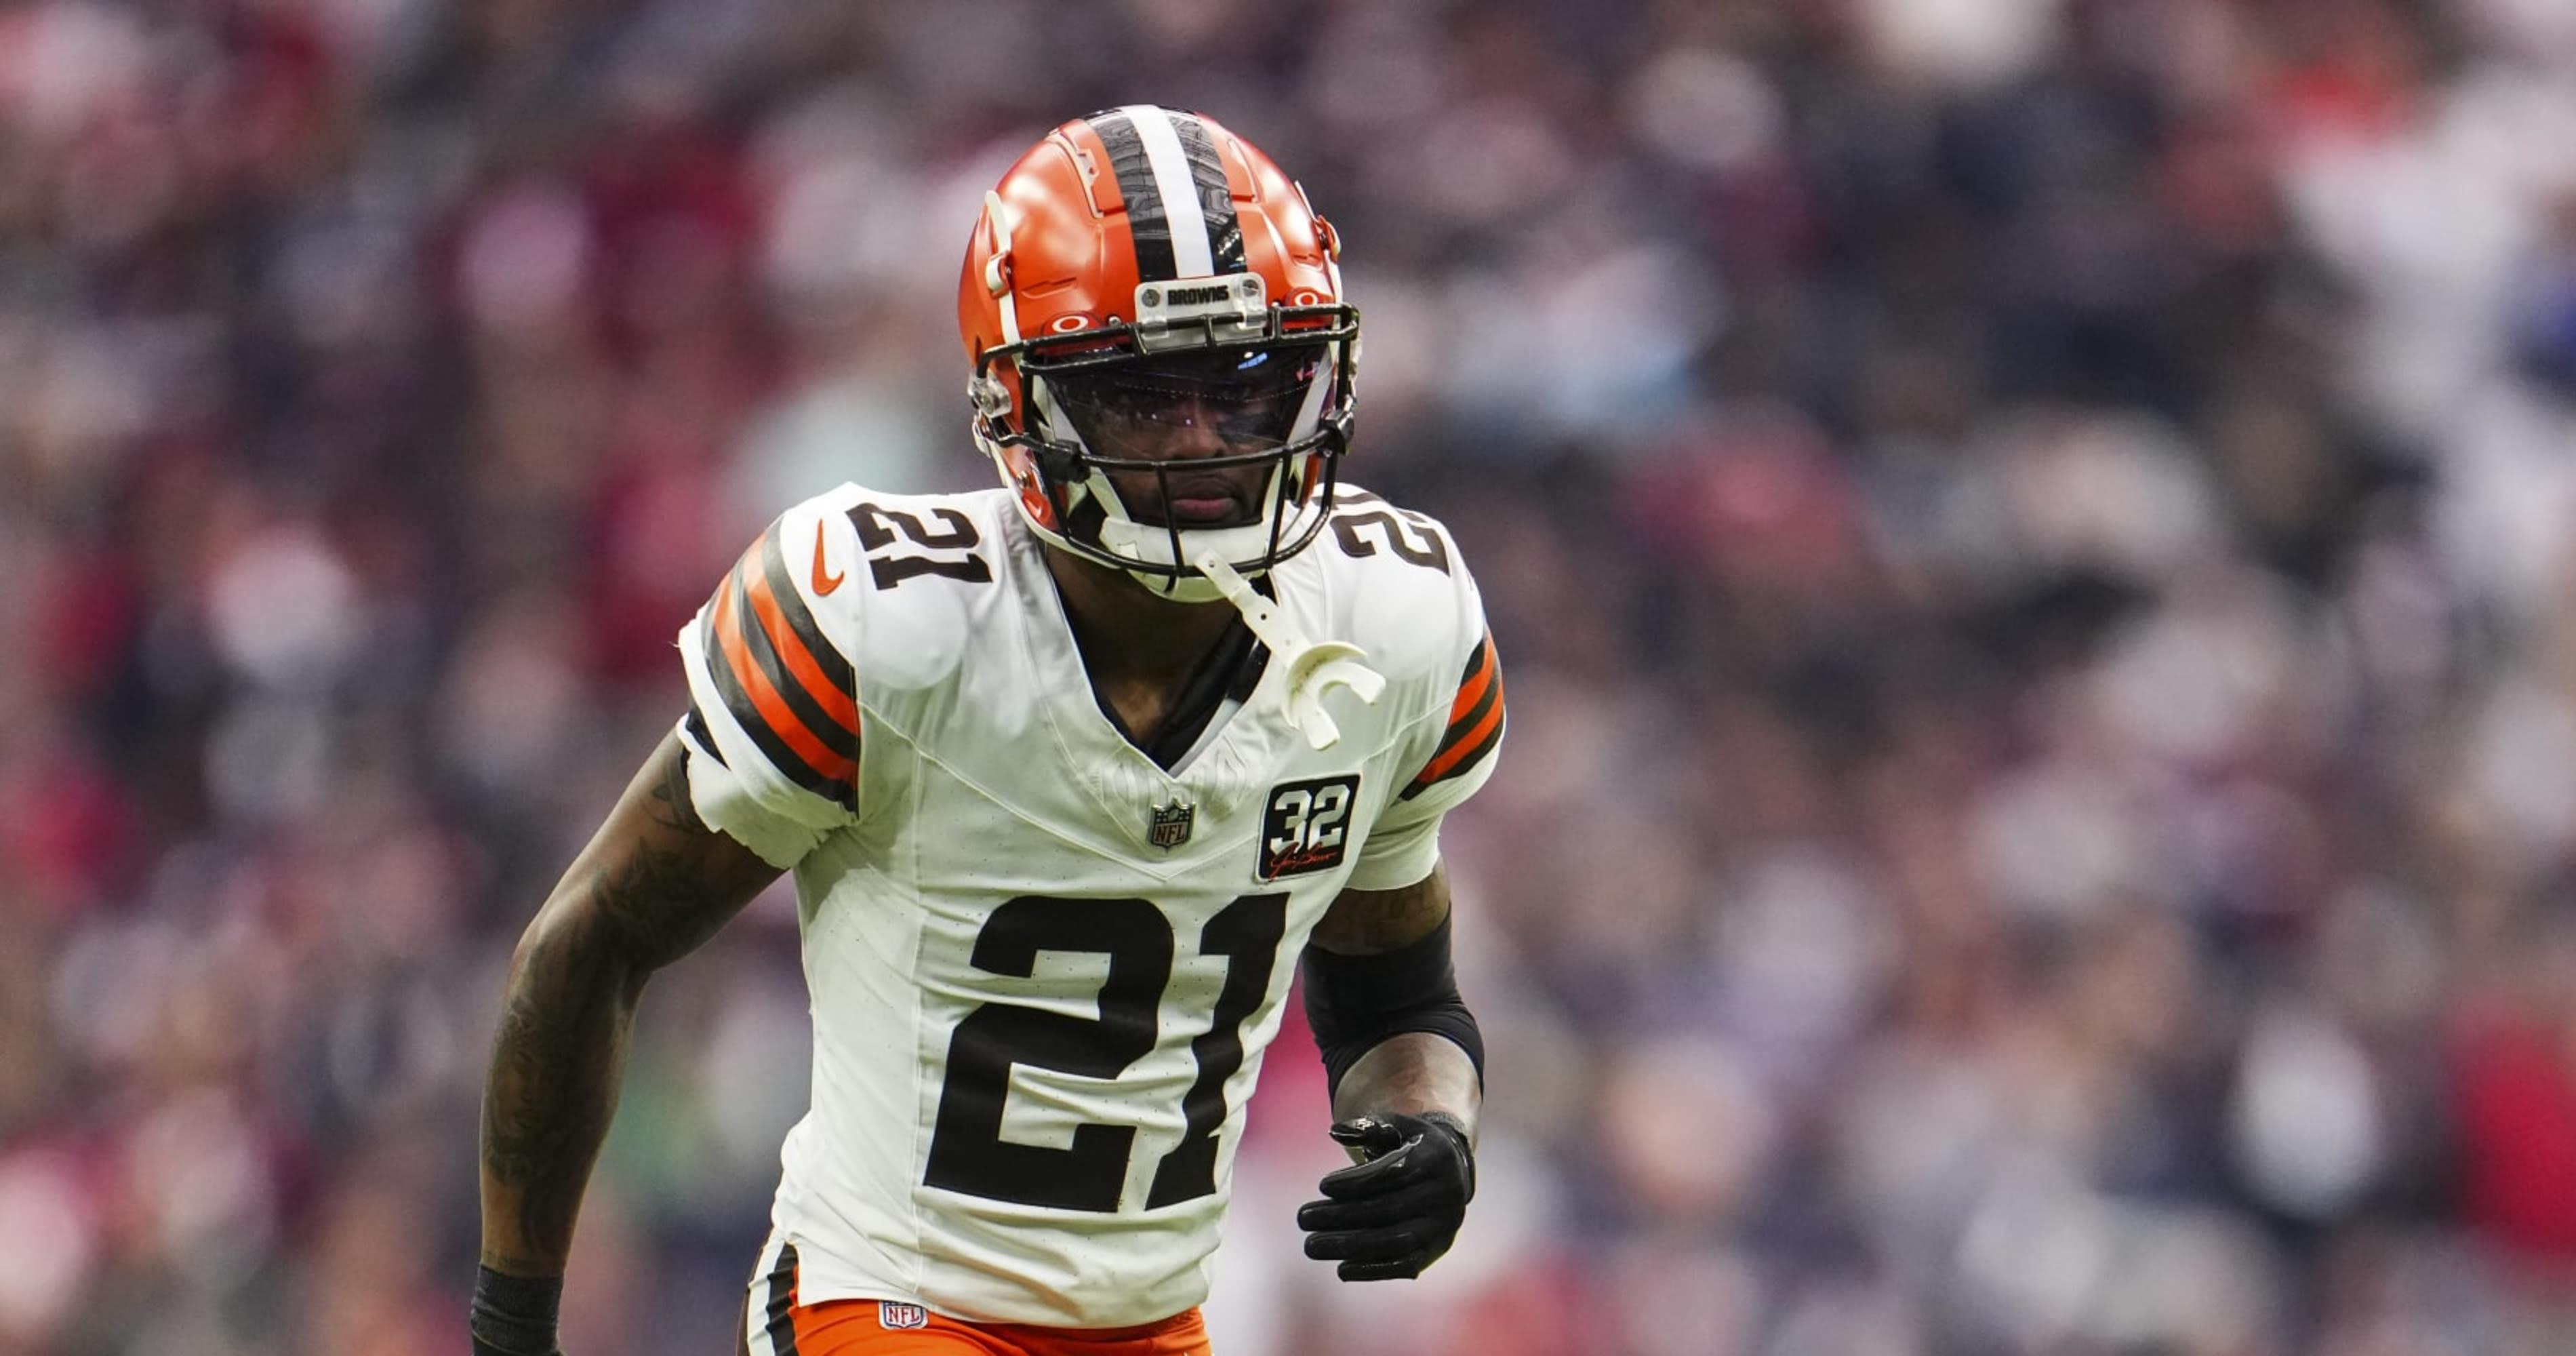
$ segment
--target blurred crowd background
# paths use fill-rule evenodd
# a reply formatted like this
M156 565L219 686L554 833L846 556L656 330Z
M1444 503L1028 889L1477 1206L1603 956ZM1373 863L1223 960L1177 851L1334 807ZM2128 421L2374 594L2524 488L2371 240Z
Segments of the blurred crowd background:
M978 487L953 318L956 267L981 191L1047 126L1100 106L1149 100L1206 110L1274 153L1340 228L1368 336L1355 481L1446 518L1478 568L1511 684L1503 774L1451 823L1466 982L1493 1049L1482 1193L1460 1249L1419 1286L1342 1287L1298 1256L1290 1212L1333 1162L1316 1060L1292 1022L1253 1111L1212 1318L1223 1356L1386 1350L1453 1356L2534 1356L2576 1349L2576 7L2559 0L1129 0L1086 4L661 0L23 0L0 6L0 1340L5 1356L460 1353L473 1258L475 1108L504 959L524 920L683 701L672 634L771 513L843 478L890 490ZM792 912L775 898L651 989L617 1127L585 1212L565 1330L572 1355L720 1353L764 1223L778 1135L803 1105L806 1038Z

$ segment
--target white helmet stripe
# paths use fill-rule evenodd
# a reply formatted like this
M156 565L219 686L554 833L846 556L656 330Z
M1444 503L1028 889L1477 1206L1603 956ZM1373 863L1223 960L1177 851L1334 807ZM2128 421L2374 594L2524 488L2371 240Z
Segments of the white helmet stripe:
M1186 150L1167 110L1151 105L1133 105L1118 109L1129 119L1145 151L1169 225L1177 277L1200 278L1214 275L1214 259L1210 248L1206 218Z

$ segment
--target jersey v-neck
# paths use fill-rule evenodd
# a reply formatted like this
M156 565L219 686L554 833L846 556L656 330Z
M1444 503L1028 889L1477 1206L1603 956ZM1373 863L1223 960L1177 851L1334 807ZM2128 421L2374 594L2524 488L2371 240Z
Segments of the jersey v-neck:
M1172 772L1196 749L1221 710L1248 699L1265 671L1269 653L1238 614L1190 674L1153 739L1140 740L1121 717L1085 663L1082 668L1098 708L1116 732L1165 771ZM1269 582L1264 578L1254 581L1255 588L1269 596ZM1081 661L1079 644L1074 646L1077 662Z
M1064 591L1041 558L1037 568L1046 579L1046 593L1056 601L1056 624L1063 626L1064 648L1092 693L1092 705L1128 745L1167 773L1177 773L1202 746L1225 713L1249 700L1270 664L1270 647L1260 641L1239 615L1226 620L1226 627L1184 680L1170 712L1150 740L1139 740L1092 675L1092 664L1082 661L1082 643L1074 635L1074 616L1064 609ZM1264 598L1279 598L1268 575L1257 575L1251 586ZM1046 552L1044 541L1032 541L1038 552ZM1205 603L1213 609L1227 603Z

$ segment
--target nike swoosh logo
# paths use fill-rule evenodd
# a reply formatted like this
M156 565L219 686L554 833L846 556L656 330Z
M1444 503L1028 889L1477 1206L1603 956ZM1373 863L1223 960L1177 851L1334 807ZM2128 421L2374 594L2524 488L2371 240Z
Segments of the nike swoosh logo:
M847 575L828 572L825 549L825 530L823 524L818 523L816 529L811 578L812 587L818 596L826 596L837 590L845 581Z

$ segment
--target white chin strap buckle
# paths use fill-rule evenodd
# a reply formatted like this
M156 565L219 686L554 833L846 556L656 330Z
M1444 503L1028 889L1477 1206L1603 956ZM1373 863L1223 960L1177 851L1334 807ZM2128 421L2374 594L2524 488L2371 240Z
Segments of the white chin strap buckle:
M1321 704L1324 691L1335 686L1346 687L1365 704L1374 704L1385 688L1385 676L1364 665L1365 652L1359 647L1342 641L1310 642L1297 633L1274 602L1255 591L1250 584L1217 554L1206 551L1193 564L1242 615L1248 627L1285 667L1289 723L1305 735L1315 750L1327 749L1341 737L1337 725Z

